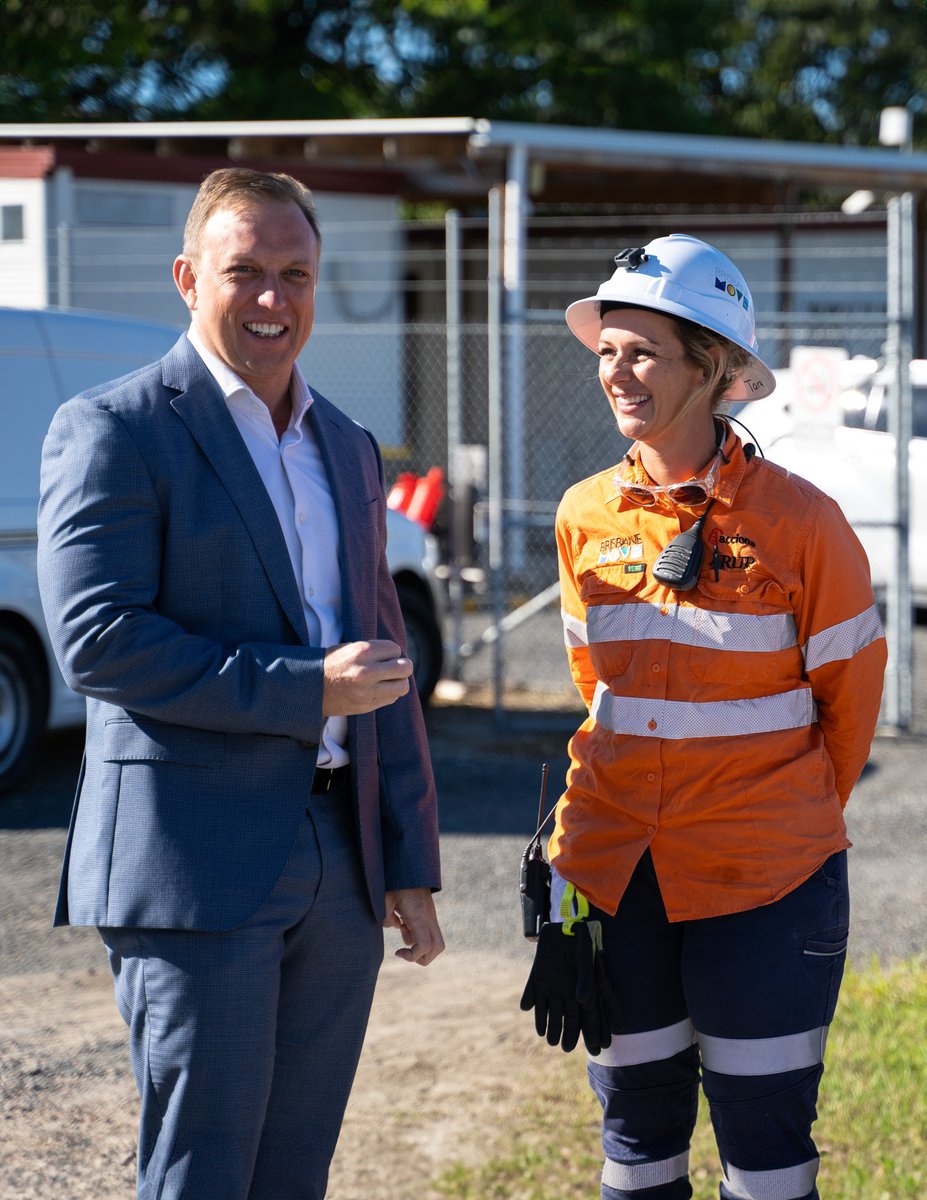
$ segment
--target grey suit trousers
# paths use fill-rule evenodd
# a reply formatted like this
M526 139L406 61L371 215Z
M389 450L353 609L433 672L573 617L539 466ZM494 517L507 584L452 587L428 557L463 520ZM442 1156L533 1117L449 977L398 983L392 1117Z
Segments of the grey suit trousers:
M250 919L235 929L217 932L151 929L101 928L113 975L118 1006L129 1028L133 1070L141 1099L137 1196L145 1200L321 1200L362 1045L383 948L383 935L367 900L351 821L349 793L313 795L287 865L268 899Z

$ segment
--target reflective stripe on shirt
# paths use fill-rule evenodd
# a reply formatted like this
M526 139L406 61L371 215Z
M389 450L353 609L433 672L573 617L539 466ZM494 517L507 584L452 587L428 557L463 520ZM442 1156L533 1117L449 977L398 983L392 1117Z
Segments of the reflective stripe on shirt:
M688 738L708 738L764 733L809 726L817 719L817 710L810 688L800 688L776 694L745 699L703 702L673 701L613 695L601 680L596 686L591 713L597 724L617 734L678 740Z
M882 626L877 608L874 604L857 616L840 623L811 636L806 642L803 649L806 670L812 670L832 662L849 660L861 650L883 636Z
M681 605L669 606L642 602L633 604L597 605L588 609L585 629L576 629L584 623L563 614L566 644L592 644L613 641L660 639L691 647L748 652L772 652L790 648L797 644L797 632L792 612L782 612L764 615L735 612L721 612Z

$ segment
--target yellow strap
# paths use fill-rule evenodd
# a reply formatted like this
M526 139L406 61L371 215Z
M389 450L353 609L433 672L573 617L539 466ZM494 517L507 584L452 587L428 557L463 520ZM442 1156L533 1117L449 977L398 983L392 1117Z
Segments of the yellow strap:
M560 914L563 924L563 933L568 936L573 936L572 927L576 921L583 921L589 916L589 905L587 899L575 887L572 883L567 883L560 903Z

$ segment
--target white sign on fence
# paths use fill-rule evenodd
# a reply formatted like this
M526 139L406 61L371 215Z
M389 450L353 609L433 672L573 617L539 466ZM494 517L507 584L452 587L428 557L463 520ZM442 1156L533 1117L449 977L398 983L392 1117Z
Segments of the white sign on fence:
M840 401L843 365L848 357L845 348L827 347L797 347L792 350L790 358L791 378L794 390L793 403L797 426L824 434L842 424L843 413Z

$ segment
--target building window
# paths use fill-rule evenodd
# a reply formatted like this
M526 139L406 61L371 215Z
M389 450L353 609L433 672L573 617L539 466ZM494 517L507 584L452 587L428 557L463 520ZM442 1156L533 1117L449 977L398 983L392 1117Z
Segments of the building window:
M0 210L0 241L24 241L24 205L1 205Z

